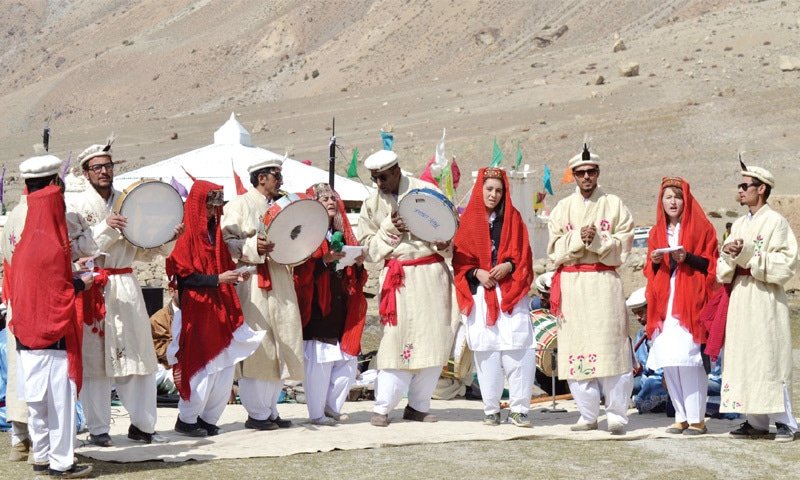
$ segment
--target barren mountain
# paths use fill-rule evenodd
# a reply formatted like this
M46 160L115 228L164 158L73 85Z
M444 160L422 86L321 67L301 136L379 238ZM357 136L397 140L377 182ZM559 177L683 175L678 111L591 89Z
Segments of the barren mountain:
M511 166L519 142L526 162L539 172L546 163L554 172L557 199L572 190L558 181L568 158L578 152L586 133L603 162L601 183L627 200L639 224L652 223L658 182L663 175L684 175L707 210L725 208L740 211L732 199L738 178L736 152L743 149L745 161L771 168L778 178L777 193L800 193L795 157L800 149L800 70L791 70L792 57L800 56L800 5L799 1L641 0L460 1L444 0L213 1L209 0L13 1L0 2L0 137L11 203L20 187L13 175L20 160L31 155L46 122L52 130L51 151L66 158L115 131L117 156L127 158L126 170L210 143L212 131L234 111L258 144L325 167L331 120L336 116L336 134L343 149L338 168L344 172L351 150L357 146L364 155L380 147L378 129L392 125L404 168L418 173L446 127L448 155L455 155L464 171L488 164L495 137L505 153L504 165ZM638 76L621 76L621 66L638 62Z

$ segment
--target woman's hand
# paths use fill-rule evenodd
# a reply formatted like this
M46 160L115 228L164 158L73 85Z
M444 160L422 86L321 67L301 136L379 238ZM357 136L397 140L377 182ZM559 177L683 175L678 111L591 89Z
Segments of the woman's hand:
M512 269L512 264L509 262L504 262L495 266L491 269L489 273L495 280L499 281L506 277L510 273Z
M686 259L687 253L683 248L674 251L670 253L671 258L677 262L677 263L681 263Z
M492 276L490 272L482 269L476 269L475 276L483 287L487 289L494 288L498 282Z
M344 257L346 253L342 252L330 251L329 252L324 255L323 254L322 261L327 265L336 261Z
M651 253L650 257L652 262L656 264L660 264L663 258L663 252L656 252L655 250Z
M242 275L234 270L229 270L218 275L218 284L234 284L240 282L238 281L243 281Z

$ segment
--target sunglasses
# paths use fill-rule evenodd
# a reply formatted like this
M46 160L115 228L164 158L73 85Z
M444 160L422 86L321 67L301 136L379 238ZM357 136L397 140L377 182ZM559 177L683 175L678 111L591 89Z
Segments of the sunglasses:
M95 165L86 167L86 169L96 174L101 172L103 170L112 171L114 167L114 166L113 162L107 162L109 163Z
M273 176L276 180L282 180L282 173L279 171L272 171L268 172L268 174Z
M389 174L387 173L380 173L382 174L376 176L374 175L371 176L372 181L376 183L381 182L385 182L389 179Z
M737 186L739 188L738 189L746 191L751 187L756 187L760 186L759 184L755 183L742 183Z
M578 170L573 171L574 176L579 178L583 177L587 175L590 177L594 177L594 176L598 175L599 171L597 168L590 168L592 169Z

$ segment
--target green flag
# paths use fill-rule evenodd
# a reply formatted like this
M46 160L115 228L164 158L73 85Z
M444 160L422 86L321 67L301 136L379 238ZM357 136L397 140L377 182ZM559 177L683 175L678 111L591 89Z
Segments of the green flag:
M499 167L499 166L503 159L503 154L495 138L493 142L493 151L492 158L491 167Z
M353 178L358 176L357 170L357 166L358 152L359 154L358 148L355 148L353 152L352 158L349 166L347 172L347 178Z
M516 154L516 157L515 170L519 170L522 160L523 157L519 142L518 142Z

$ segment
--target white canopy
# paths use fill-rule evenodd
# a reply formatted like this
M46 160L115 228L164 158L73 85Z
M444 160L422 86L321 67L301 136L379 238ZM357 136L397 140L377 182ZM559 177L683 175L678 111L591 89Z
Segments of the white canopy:
M263 148L252 146L250 134L236 119L233 112L230 117L214 134L214 143L209 145L114 177L114 187L120 190L143 178L156 178L169 183L173 177L189 191L193 183L186 172L197 178L223 185L226 199L229 200L237 196L233 174L234 169L240 177L245 188L250 188L248 166L269 158L282 158L283 156ZM329 178L327 171L287 158L282 165L283 183L282 190L289 192L303 192L310 186L316 183L327 183ZM362 201L367 198L374 188L338 175L335 178L335 188L343 200Z

